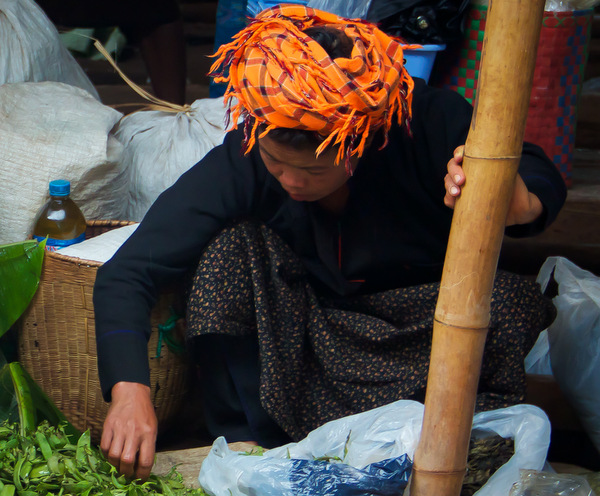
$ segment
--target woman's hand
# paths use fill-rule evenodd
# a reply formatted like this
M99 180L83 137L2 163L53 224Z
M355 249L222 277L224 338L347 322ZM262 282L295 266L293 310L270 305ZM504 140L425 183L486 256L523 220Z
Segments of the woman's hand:
M112 401L104 425L100 447L110 463L116 467L118 471L128 477L145 480L149 477L154 462L155 446L157 431L157 420L150 394L150 388L142 384L126 382L119 382L112 387Z
M444 199L444 204L448 207L453 209L457 199L460 195L461 189L465 182L464 172L462 168L462 164L464 153L464 146L460 146L454 150L453 156L449 161L447 165L447 173L444 179L446 193Z
M506 226L518 224L526 224L534 221L543 213L543 207L537 196L529 192L522 178L517 174L514 191L510 202L506 222ZM455 149L452 159L448 163L447 168L448 172L444 178L446 193L444 199L445 205L453 209L457 198L460 196L462 187L466 180L462 164L464 153L464 145Z

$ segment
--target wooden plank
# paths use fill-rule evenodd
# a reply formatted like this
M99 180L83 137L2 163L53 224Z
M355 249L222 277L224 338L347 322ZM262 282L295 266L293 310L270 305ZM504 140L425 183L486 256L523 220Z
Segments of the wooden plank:
M178 450L157 452L153 473L159 475L165 475L175 466L178 472L182 474L185 484L190 487L199 488L198 477L200 469L202 463L210 451L210 446ZM228 445L231 450L236 451L249 451L257 446L243 442L236 442Z

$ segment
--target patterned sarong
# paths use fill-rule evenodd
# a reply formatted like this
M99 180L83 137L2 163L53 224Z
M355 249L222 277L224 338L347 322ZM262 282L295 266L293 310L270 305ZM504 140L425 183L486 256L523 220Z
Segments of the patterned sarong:
M244 222L223 230L207 248L199 264L188 306L188 331L191 336L214 333L236 336L257 336L260 356L260 401L270 416L294 439L300 439L313 429L330 420L380 406L399 399L424 400L431 342L433 319L439 284L427 284L369 295L332 299L320 298L310 285L300 260L280 238L265 226ZM492 298L490 327L487 339L476 406L478 410L501 408L524 401L526 390L524 359L542 330L554 319L555 311L551 301L540 293L539 286L517 275L498 272Z

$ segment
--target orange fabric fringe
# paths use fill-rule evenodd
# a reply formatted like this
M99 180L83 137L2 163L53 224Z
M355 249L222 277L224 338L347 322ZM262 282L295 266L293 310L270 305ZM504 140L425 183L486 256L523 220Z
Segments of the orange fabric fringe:
M403 44L379 30L374 24L358 19L345 19L329 13L294 4L283 4L262 12L234 37L233 41L220 47L214 55L215 59L210 72L217 83L228 83L224 99L230 107L233 128L237 127L238 118L250 115L255 118L254 127L248 138L246 154L255 144L256 127L260 124L268 124L262 137L275 127L302 129L317 132L325 138L317 150L317 156L329 145L340 145L336 160L336 165L346 154L362 156L369 132L382 128L387 135L395 114L400 125L405 125L410 117L413 81L403 66ZM304 29L321 25L336 27L343 30L353 43L352 58L337 58L333 61L317 42L303 33Z

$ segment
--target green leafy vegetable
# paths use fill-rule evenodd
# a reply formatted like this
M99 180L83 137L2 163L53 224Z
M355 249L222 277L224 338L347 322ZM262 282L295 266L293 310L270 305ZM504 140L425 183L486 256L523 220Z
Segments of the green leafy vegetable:
M181 475L174 468L165 476L151 475L147 481L135 480L131 481L118 474L116 469L108 463L99 449L91 444L89 430L82 434L74 445L70 436L66 434L63 423L56 428L44 420L34 431L22 432L18 425L5 422L0 425L0 496L17 494L27 496L51 495L122 496L166 495L177 496L203 496L207 494L200 489L192 489L185 486Z
M55 426L62 423L66 432L75 440L82 434L67 421L63 413L56 407L22 366L19 362L13 362L3 366L0 370L0 421L19 422L22 434L35 430L38 424L45 420Z
M0 246L0 337L4 334L16 321L26 309L37 289L41 274L45 245L45 241L39 243L32 240L10 244Z
M249 456L263 456L266 450L261 446L257 446L252 448L248 451L242 452L242 455Z

